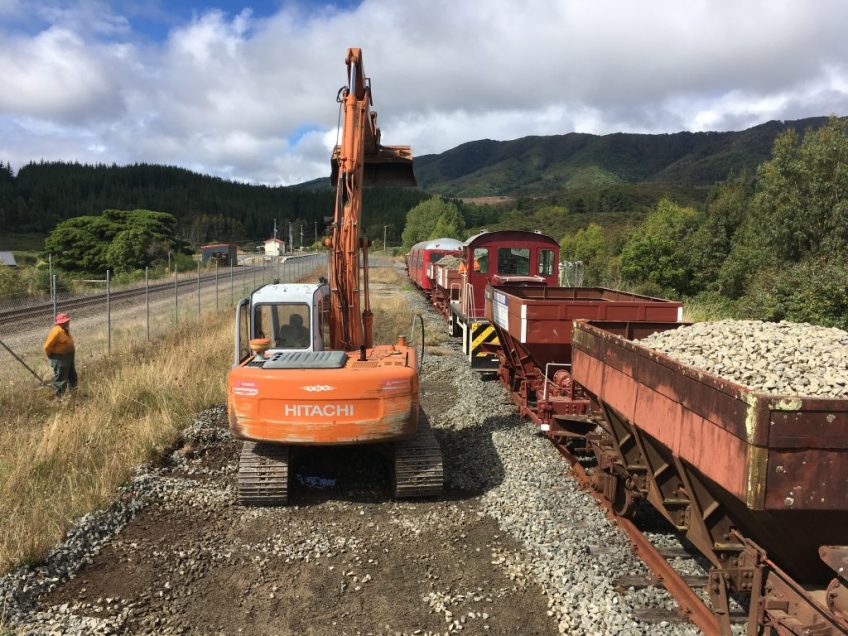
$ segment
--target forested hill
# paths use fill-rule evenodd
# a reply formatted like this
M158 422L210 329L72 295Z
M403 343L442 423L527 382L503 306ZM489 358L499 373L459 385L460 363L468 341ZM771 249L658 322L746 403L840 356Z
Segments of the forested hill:
M468 197L510 195L536 195L565 190L594 189L626 183L660 183L693 186L711 185L727 178L729 174L753 169L769 157L775 137L789 127L801 132L809 128L819 128L827 122L826 116L793 121L771 121L740 132L682 132L670 134L640 134L618 133L601 136L581 133L552 136L531 136L509 141L484 140L469 142L437 155L426 155L415 158L415 169L420 187L428 191L451 196Z
M223 240L259 239L270 236L275 218L282 224L291 220L295 227L295 239L299 240L299 226L304 225L304 242L312 243L316 221L320 232L323 218L333 214L333 191L314 189L243 184L196 173L182 168L143 164L129 166L83 165L76 163L42 162L25 165L15 175L8 166L0 162L0 232L30 232L46 234L61 220L82 215L96 215L107 209L144 209L169 212L178 218L181 235L194 243ZM389 225L389 234L398 240L404 224L406 211L427 196L418 190L367 190L365 196L369 211L365 229L372 238L382 238L384 225Z
M629 213L653 206L662 195L674 196L684 204L704 200L708 187L746 169L752 170L769 156L775 137L787 127L802 131L824 125L826 118L770 122L739 132L676 133L656 135L619 133L602 136L578 133L499 142L488 140L469 142L438 155L420 156L414 162L420 189L393 190L370 189L365 191L365 233L373 239L381 239L386 225L390 242L399 242L408 210L433 193L462 197L510 195L527 201L539 197L533 205L564 204L574 211ZM20 168L17 174L0 158L0 233L47 233L60 221L80 215L96 215L107 209L167 211L177 217L180 236L195 244L212 241L253 241L270 235L275 217L281 224L293 221L297 240L303 225L305 243L312 243L316 223L332 213L333 193L325 178L290 187L273 187L233 182L175 167L141 164L124 167L54 162L31 163ZM467 218L465 223L470 226L493 221Z

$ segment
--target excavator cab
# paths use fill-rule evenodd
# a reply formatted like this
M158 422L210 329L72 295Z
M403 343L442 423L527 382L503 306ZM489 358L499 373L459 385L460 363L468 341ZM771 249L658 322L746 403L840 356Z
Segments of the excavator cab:
M369 151L366 146L363 174L363 187L416 187L417 183L413 169L413 156L410 146L380 146L374 151ZM338 159L341 148L337 145L333 152L331 160L331 185L336 187L338 176Z
M324 351L329 346L328 306L329 288L328 284L269 284L260 288L240 303L238 310L238 329L235 335L236 351L234 366L237 366L253 353L250 348L250 341L258 339L267 340L265 356L270 356L278 352L313 352Z

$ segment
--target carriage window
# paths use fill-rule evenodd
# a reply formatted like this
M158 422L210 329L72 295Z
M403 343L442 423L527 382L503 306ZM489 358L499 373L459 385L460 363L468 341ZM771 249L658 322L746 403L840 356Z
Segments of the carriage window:
M472 271L480 273L488 273L488 248L476 248L473 253Z
M430 261L431 263L435 263L439 261L444 255L445 254L439 253L432 253L430 257Z
M554 274L554 250L539 250L539 275L546 276L550 276Z
M530 271L530 252L529 248L500 248L498 251L498 273L509 275L529 275Z
M270 349L308 349L311 343L310 332L309 307L302 303L288 303L286 304L261 304L255 307L253 325L255 338L270 338Z

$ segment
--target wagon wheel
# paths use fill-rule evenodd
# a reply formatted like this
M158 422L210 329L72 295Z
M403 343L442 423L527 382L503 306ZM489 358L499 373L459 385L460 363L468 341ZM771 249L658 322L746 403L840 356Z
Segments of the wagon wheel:
M633 487L632 480L627 476L615 475L614 495L610 503L611 503L613 510L617 515L630 519L635 517L639 502L641 497L638 492Z

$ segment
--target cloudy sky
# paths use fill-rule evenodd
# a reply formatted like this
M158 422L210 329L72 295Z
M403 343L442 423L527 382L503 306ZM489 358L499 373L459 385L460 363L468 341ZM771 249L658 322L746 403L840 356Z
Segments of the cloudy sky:
M440 152L467 141L485 138L504 140L534 134L739 130L767 120L848 113L848 2L841 0L561 0L201 0L0 0L0 159L16 167L37 159L127 164L142 161L178 165L232 179L273 184L290 184L327 175L338 115L335 93L345 80L344 56L348 46L362 47L385 144L411 144L416 154Z

